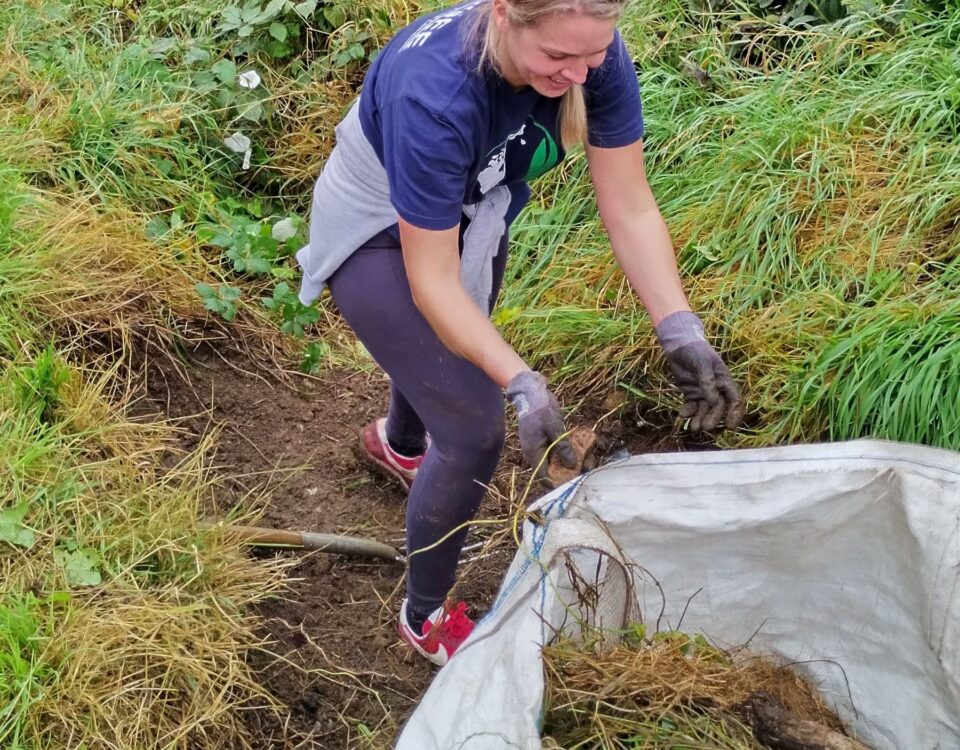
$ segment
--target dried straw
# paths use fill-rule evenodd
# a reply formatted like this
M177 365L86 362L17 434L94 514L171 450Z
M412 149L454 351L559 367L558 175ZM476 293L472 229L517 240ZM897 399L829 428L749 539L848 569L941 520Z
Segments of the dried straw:
M604 651L566 639L544 649L547 711L544 732L551 745L572 750L581 748L620 749L729 748L739 750L755 750L763 747L737 717L741 707L753 696L762 693L774 696L797 718L816 721L838 732L843 727L814 689L792 670L764 657L742 650L724 651L709 644L702 636L690 637L673 631L646 639L639 630L618 647Z

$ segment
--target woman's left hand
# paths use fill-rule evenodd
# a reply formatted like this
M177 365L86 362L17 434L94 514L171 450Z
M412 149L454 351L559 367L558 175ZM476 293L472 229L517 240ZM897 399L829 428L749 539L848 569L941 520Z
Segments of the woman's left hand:
M668 366L685 398L685 403L679 414L681 418L691 418L690 429L695 432L712 432L723 423L729 430L739 426L743 413L740 392L727 367L704 336L702 324L696 315L688 311L680 311L667 316L657 327L656 331L664 351Z

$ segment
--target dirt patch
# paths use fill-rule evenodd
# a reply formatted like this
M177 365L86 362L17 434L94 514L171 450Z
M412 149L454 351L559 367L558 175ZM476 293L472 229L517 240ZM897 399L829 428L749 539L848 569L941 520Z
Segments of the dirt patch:
M355 449L360 428L385 412L389 386L385 376L341 370L284 383L237 353L225 354L205 346L187 354L186 379L168 364L156 362L148 369L147 393L138 410L175 419L184 428L183 447L192 448L209 430L220 429L215 450L215 470L222 479L216 514L266 493L261 525L275 528L360 535L403 546L405 493L398 481L370 473ZM259 610L275 649L286 661L258 657L256 666L265 685L290 708L289 720L281 725L257 713L250 718L265 747L386 748L430 681L435 669L399 642L393 628L403 590L403 565L323 554L262 550L250 554L296 557L288 596L265 603ZM597 460L625 450L633 453L679 449L681 443L651 416L621 403L619 411L598 423ZM493 533L485 530L468 540L467 563L457 594L470 603L473 615L481 616L490 605L514 552L512 542L481 550L468 547ZM482 518L509 517L511 487L519 480L520 454L512 435L481 511ZM610 410L611 403L581 406L578 422L591 425Z

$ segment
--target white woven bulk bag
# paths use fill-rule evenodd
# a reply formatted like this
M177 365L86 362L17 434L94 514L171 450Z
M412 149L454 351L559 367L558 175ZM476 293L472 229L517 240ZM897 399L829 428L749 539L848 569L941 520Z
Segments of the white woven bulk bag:
M601 468L548 494L532 506L540 521L525 523L524 541L505 578L496 602L452 661L439 672L398 739L397 750L539 750L543 687L540 647L561 631L574 634L583 623L614 629L640 617L651 627L676 628L705 635L722 647L749 643L752 651L773 652L798 665L860 739L878 750L960 750L960 453L872 440L766 449L638 456Z

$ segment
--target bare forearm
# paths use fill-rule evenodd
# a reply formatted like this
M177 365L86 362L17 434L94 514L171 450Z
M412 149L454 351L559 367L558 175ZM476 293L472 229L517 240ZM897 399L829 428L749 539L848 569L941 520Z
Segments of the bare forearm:
M653 325L657 325L666 315L677 311L690 309L679 275L673 245L667 228L658 210L653 208L631 213L627 218L607 220L607 229L615 255L630 284L648 311Z
M422 289L415 296L416 305L439 338L449 350L473 363L484 371L490 378L503 388L518 373L529 368L518 354L505 342L491 322L473 302L457 282L444 288Z
M607 149L588 146L586 152L596 192L599 210L617 259L632 287L646 307L654 325L671 313L690 309L680 281L673 245L646 177L643 162L643 143L639 141L621 148Z
M529 368L510 346L504 341L488 318L467 294L460 282L460 264L458 246L458 227L439 231L425 230L411 225L401 219L399 223L405 268L414 302L435 333L450 351L476 365L501 387L505 387L516 374Z

